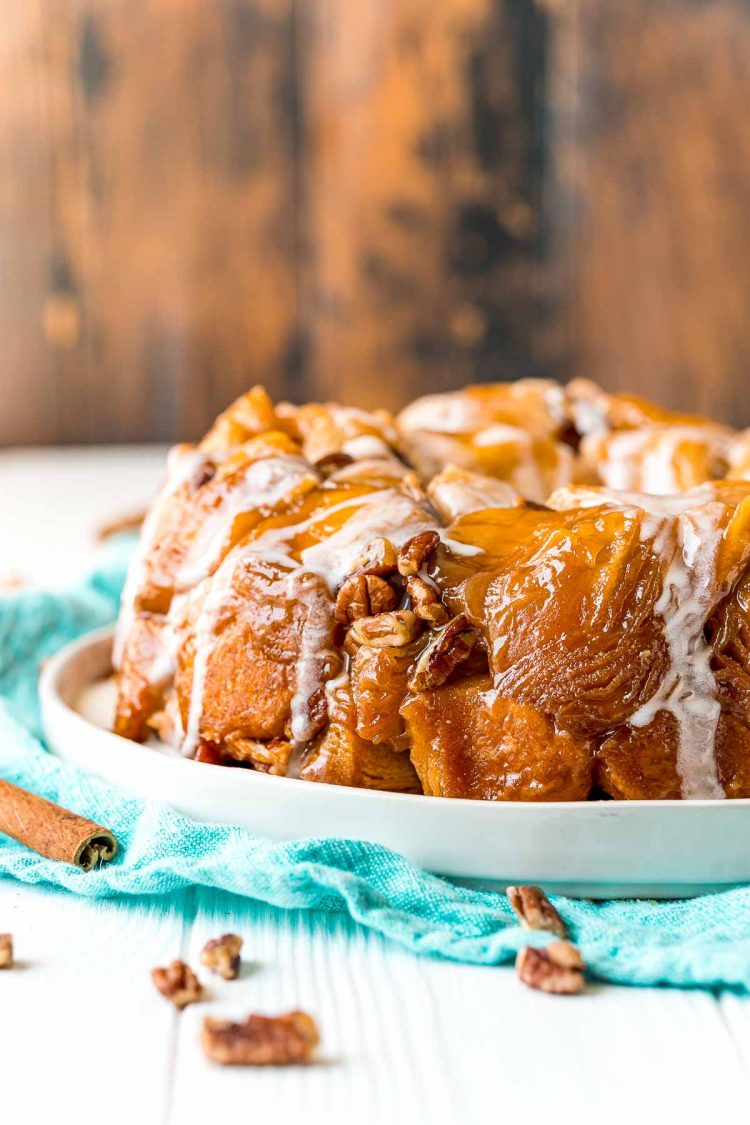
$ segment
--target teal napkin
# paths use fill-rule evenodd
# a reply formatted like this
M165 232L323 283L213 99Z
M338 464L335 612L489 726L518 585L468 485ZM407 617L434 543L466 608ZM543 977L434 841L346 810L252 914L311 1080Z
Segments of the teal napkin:
M521 931L504 895L472 889L421 871L404 858L380 846L360 841L314 839L279 845L238 829L194 823L163 805L131 799L50 755L42 743L36 689L40 663L73 637L114 620L130 544L112 544L98 569L79 587L63 593L15 592L0 595L0 775L113 829L121 846L116 861L90 874L43 859L0 834L0 872L30 883L54 884L88 897L161 894L192 884L221 888L281 907L348 912L352 918L417 952L481 964L510 961L520 946L546 939ZM742 888L679 902L622 901L598 903L554 898L591 971L600 978L628 984L750 988L750 889Z

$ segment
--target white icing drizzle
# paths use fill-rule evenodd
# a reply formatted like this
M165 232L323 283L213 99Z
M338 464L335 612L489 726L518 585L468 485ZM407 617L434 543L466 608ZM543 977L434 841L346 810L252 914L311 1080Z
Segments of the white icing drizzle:
M610 488L636 490L651 494L664 495L678 492L685 486L677 474L677 455L682 444L700 444L717 458L728 457L728 437L721 431L707 426L671 425L651 425L632 430L625 430L605 435L597 435L583 439L582 452L595 465L604 484Z
M326 642L331 626L331 604L316 596L309 576L317 575L323 578L332 597L343 580L353 569L373 539L386 535L397 548L416 534L431 527L433 522L414 502L394 488L349 498L328 508L321 508L300 523L271 529L230 552L213 576L195 627L195 646L189 715L182 753L188 756L194 752L199 741L208 666L217 638L216 629L222 614L231 603L234 576L238 567L249 561L271 563L287 571L286 582L291 597L301 599L307 608L295 672L295 690L291 706L292 738L302 742L311 736L309 713L310 700L325 683L325 672L330 663ZM312 526L323 524L333 514L352 508L357 509L337 531L301 552L298 563L291 553L294 539Z
M249 463L244 473L228 483L223 493L217 496L215 506L206 513L195 534L188 544L185 555L175 576L174 585L177 590L189 589L206 577L218 562L235 519L243 513L263 508L273 508L306 481L316 484L318 479L303 456L286 454L263 458Z
M130 564L121 599L121 605L113 649L113 668L120 669L125 644L133 626L136 615L136 600L143 581L146 560L156 545L156 537L162 513L178 490L197 470L206 460L206 454L197 448L182 445L174 447L169 453L167 461L167 478L162 490L151 506L144 521L136 550Z
M723 591L716 590L716 561L722 535L719 523L725 507L717 502L682 510L676 515L663 513L651 502L649 516L642 522L641 539L648 542L669 562L662 593L654 609L662 617L670 664L655 694L629 718L633 727L647 727L661 710L672 713L678 725L677 770L681 780L681 794L684 799L724 798L725 794L718 777L715 747L717 726L721 711L717 697L715 678L710 666L712 652L704 637L703 628L710 613Z
M673 714L678 726L677 770L681 780L681 792L684 799L724 798L725 794L718 777L716 757L716 732L721 710L717 697L715 677L710 665L712 652L704 637L703 628L713 609L728 592L735 575L728 575L726 584L717 588L717 555L724 535L720 522L727 508L717 496L716 486L708 482L683 493L663 496L617 491L606 488L566 487L550 497L550 505L559 511L605 505L641 518L640 537L667 563L663 591L654 608L662 618L670 663L655 694L627 720L635 728L649 725L660 710Z
M428 483L427 494L444 522L449 523L462 515L489 508L508 508L520 503L520 498L511 485L506 482L452 466L450 466Z

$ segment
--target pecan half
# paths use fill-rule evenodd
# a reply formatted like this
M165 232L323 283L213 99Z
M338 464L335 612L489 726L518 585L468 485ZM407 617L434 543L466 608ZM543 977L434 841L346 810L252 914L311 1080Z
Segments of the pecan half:
M0 970L9 969L13 968L13 942L12 935L8 933L2 933L0 936Z
M319 1041L318 1029L312 1017L301 1011L293 1011L275 1018L252 1014L241 1024L207 1017L203 1020L201 1039L204 1052L210 1060L221 1065L261 1066L307 1063Z
M201 963L212 971L226 980L236 980L239 974L240 960L240 954L243 943L243 939L237 934L227 933L206 943L201 953Z
M525 947L520 950L516 959L516 971L520 980L530 988L556 994L576 994L582 992L585 986L584 970L585 965L577 948L568 941L559 940L543 948Z
M175 960L166 968L157 967L152 970L152 979L158 991L173 1003L180 1011L188 1005L201 999L203 990L193 970L184 962L180 960Z
M399 610L357 620L350 631L357 643L374 647L403 647L415 639L424 625L411 610Z
M429 559L437 547L440 541L440 537L437 531L432 530L422 532L408 540L400 549L398 553L398 572L405 577L416 575Z
M335 605L334 616L338 622L346 624L361 618L376 615L394 609L399 598L392 587L384 578L370 574L359 574L346 579L339 590Z
M557 911L540 888L536 886L523 885L521 886L508 886L506 892L511 906L525 929L549 932L560 938L567 938L568 932L565 923Z
M397 569L397 557L395 548L390 540L379 536L369 544L363 555L356 562L352 569L352 575L364 574L369 575L375 575L379 577L386 577L395 573Z
M314 462L314 467L324 474L349 465L354 463L354 458L350 455L342 451L333 451L320 458Z
M457 666L465 661L471 653L478 638L476 633L464 614L460 614L453 618L431 641L420 656L409 679L409 688L413 691L421 691L440 686L447 680Z
M417 575L407 577L405 582L407 593L411 599L414 613L423 620L434 626L444 625L449 620L449 614L442 602L438 591Z

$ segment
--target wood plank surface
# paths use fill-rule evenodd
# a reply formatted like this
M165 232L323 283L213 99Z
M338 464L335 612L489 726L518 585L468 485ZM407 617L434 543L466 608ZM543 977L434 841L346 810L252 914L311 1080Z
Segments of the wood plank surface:
M13 348L2 381L12 385L15 402L0 409L0 442L170 439L196 436L211 416L254 381L263 380L276 395L284 392L284 373L296 341L296 222L293 128L289 107L293 82L291 0L229 0L217 5L195 0L79 0L67 6L53 0L11 0L0 9L0 40L5 43L2 90L13 120L0 129L0 166L10 173L0 217L0 329Z
M311 258L302 276L309 383L317 394L337 395L365 405L402 404L411 395L487 378L513 378L535 372L534 329L537 317L534 264L540 231L540 177L537 121L541 115L544 15L532 4L469 0L404 0L384 7L378 0L318 0L306 6L303 84L308 146L302 172Z
M750 203L750 5L744 0L577 0L567 3L548 2L552 14L550 102L550 159L547 200L554 241L558 343L567 369L598 380L610 389L632 389L670 406L702 411L741 426L750 423L750 402L747 393L750 364L750 223L747 216Z
M746 0L466 0L357 0L70 0L4 0L0 19L0 444L189 439L198 435L222 406L256 380L282 398L342 398L364 405L398 405L413 395L474 380L583 375L735 422L749 424L750 188L750 3Z

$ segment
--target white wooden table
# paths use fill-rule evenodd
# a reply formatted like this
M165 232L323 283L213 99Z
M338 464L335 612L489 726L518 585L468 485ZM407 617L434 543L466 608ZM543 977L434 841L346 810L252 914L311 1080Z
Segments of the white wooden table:
M509 968L486 969L418 958L343 919L282 912L220 893L194 889L162 898L91 903L65 894L0 879L0 930L14 932L19 970L0 974L0 1121L9 1125L121 1123L144 1125L211 1125L215 1122L329 1123L541 1121L545 1113L563 1122L626 1122L744 1120L750 1118L750 1001L728 994L598 986L581 998L551 998L522 989ZM10 575L55 582L74 577L94 560L93 526L117 512L133 509L148 497L158 481L163 452L152 449L0 453L0 580ZM299 1005L317 1016L324 1039L318 1065L287 1070L234 1071L210 1067L201 1055L196 1036L202 1015L284 1011ZM149 969L181 955L194 964L204 940L232 928L245 936L246 967L239 983L210 979L210 1001L178 1015L152 988Z

